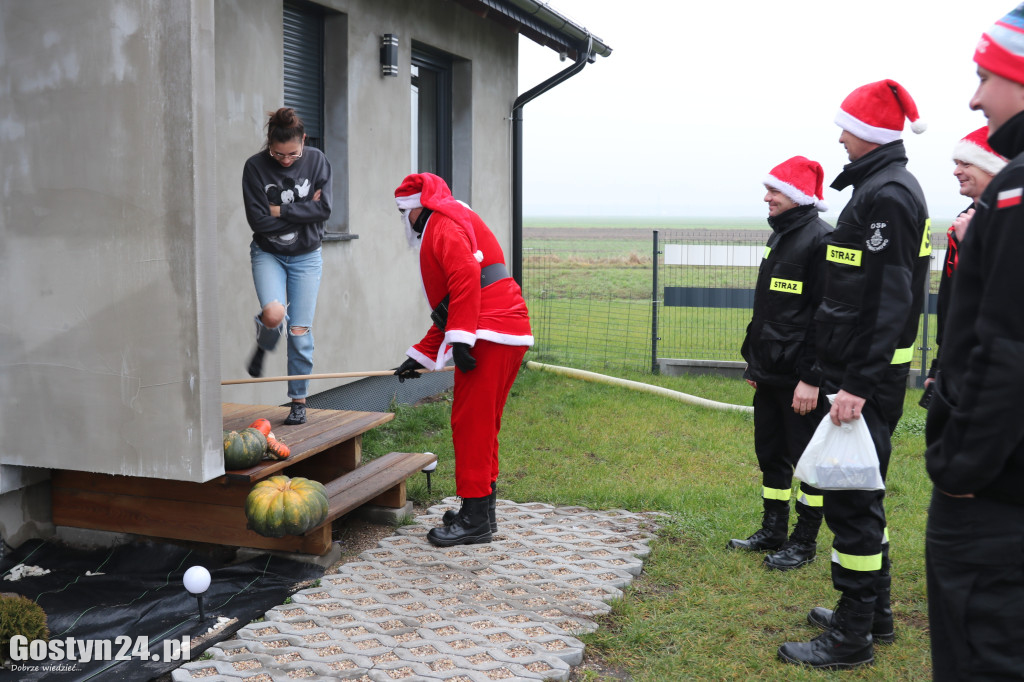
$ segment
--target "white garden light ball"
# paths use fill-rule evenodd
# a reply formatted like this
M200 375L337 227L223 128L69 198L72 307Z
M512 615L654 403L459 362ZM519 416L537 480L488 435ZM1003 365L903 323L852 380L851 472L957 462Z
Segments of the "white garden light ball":
M184 574L183 579L184 586L190 593L198 595L204 593L209 587L211 583L211 576L209 572L204 566L191 566Z
M434 461L427 465L421 470L423 473L427 473L431 472L435 470L437 465L437 460L435 459ZM435 453L430 452L426 452L423 454L432 455Z

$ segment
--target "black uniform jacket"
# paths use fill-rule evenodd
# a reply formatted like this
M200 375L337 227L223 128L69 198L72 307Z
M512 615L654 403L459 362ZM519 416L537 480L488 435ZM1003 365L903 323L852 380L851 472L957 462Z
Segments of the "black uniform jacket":
M793 388L800 379L814 386L820 385L820 376L811 370L815 359L813 312L820 300L826 236L834 229L818 216L815 206L798 206L768 220L773 232L767 243L757 278L752 319L740 352L748 363L744 377L755 382Z
M975 217L959 249L959 260L945 325L935 395L928 413L926 462L929 475L937 488L952 494L973 494L1015 504L1024 504L1024 281L1024 113L1020 113L998 128L989 140L993 149L1013 160L994 178L978 200Z
M949 299L951 295L953 278L958 260L959 241L950 226L948 233L946 257L942 267L937 298L936 354L933 358L928 376L934 378L937 371L939 359L939 348L942 343L943 325L949 305ZM963 210L960 215L975 207L973 202L969 207Z
M925 199L919 183L906 169L907 159L902 139L880 146L846 166L831 186L839 191L852 184L855 192L841 213L826 249L824 290L821 304L814 317L817 324L817 370L827 379L849 393L867 399L881 382L906 377L918 330L930 260L930 227Z

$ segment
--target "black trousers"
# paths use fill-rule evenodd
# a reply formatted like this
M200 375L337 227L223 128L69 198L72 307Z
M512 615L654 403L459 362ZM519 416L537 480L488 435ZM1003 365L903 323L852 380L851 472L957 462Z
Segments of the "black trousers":
M888 546L884 505L884 490L872 491L824 491L824 512L825 522L834 534L833 549L832 577L834 588L847 596L863 602L875 602L876 582L889 574ZM865 419L878 456L882 479L886 478L892 448L891 437L902 414L906 387L906 373L894 373L877 387L873 395L864 404L861 418ZM840 389L836 384L826 381L822 388L829 395Z
M820 391L818 403L814 411L802 417L792 409L793 388L774 386L759 383L753 399L755 432L754 445L764 487L776 490L791 490L795 466L821 419L828 414L830 407L824 392ZM801 492L806 496L821 497L821 491L801 482ZM811 513L820 519L821 505L812 505Z
M932 496L926 531L926 555L929 619L934 680L1024 680L1024 507L980 498L952 498L935 489Z

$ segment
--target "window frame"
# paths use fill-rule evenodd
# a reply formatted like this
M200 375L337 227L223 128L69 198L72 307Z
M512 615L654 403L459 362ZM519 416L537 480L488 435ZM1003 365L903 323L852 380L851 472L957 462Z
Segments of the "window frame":
M434 119L436 123L434 132L436 136L435 155L436 170L431 171L445 180L451 187L453 179L453 157L454 137L453 114L453 75L455 59L451 56L414 41L410 61L410 98L414 88L420 88L416 82L417 76L413 75L413 68L429 71L436 76ZM423 172L419 151L419 106L411 107L416 129L411 131L413 142L410 146L411 159L410 164L413 172ZM409 127L413 128L413 120Z

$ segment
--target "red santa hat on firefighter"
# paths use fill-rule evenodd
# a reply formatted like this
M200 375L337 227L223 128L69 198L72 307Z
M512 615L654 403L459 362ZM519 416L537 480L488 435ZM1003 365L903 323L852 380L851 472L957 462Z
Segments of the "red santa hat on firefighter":
M419 208L425 208L441 214L450 219L464 229L467 234L472 252L477 262L482 262L483 254L478 248L471 215L471 209L453 197L449 188L443 179L431 173L409 174L395 191L395 198L398 208L403 211Z
M988 144L988 126L983 126L963 138L955 145L952 157L954 161L960 161L974 165L991 175L995 175L1007 165L1008 159L994 151Z
M799 205L813 205L820 212L826 211L828 207L823 198L823 187L824 171L819 163L802 156L795 156L774 167L763 181L764 185L778 191Z
M836 124L862 140L878 144L885 144L901 139L905 119L911 120L911 130L915 133L923 133L927 127L920 117L915 103L905 88L893 80L887 79L862 86L854 90L842 103L835 119Z

